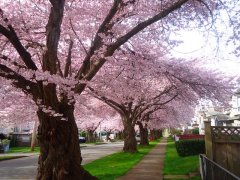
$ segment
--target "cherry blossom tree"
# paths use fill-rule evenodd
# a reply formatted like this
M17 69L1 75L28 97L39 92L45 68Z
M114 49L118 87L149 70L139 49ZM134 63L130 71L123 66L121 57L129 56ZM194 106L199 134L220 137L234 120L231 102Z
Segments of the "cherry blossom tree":
M184 113L184 108L194 107L200 98L204 97L221 102L226 102L231 90L229 80L212 71L198 68L196 61L192 61L184 62L180 60L175 60L167 59L167 57L155 58L147 57L147 53L139 54L135 54L124 52L125 64L119 64L120 60L113 61L109 62L96 77L95 87L89 87L95 97L101 100L117 111L121 117L124 128L124 144L123 151L128 152L137 152L137 143L135 137L135 131L134 126L138 123L140 130L140 134L145 134L142 138L142 144L149 144L146 137L146 127L145 130L142 123L148 122L152 114L159 110L164 110L166 109L165 105L171 103L172 111L174 111L174 105L180 104L186 104L182 110ZM103 76L106 78L98 78ZM193 114L187 114L190 116Z
M144 115L148 117L144 119L141 119L141 121L136 121L139 126L141 139L140 143L144 145L148 145L148 130L150 130L150 136L152 140L159 138L159 133L162 129L167 128L177 128L184 124L188 123L193 117L194 115L194 109L196 102L194 103L188 103L181 101L172 101L158 109L157 111L152 111L151 113L147 113Z
M105 121L110 121L116 117L113 116L116 116L116 112L114 111L108 106L104 103L92 97L85 93L85 94L80 97L76 98L76 102L75 115L78 128L82 131L88 132L87 133L87 141L90 142L94 142L96 141L96 137L95 135L96 131L99 127L101 125L105 124L104 128L105 127L108 127L111 123L107 126ZM84 102L86 103L79 103L85 100L83 99L87 99L88 100Z
M240 2L238 1L231 1L227 3L227 6L224 2L224 7L222 11L219 12L219 15L223 16L224 18L218 22L218 26L220 26L220 24L226 24L226 27L222 30L220 32L220 37L219 39L223 41L224 45L223 46L228 45L226 46L231 48L230 51L237 57L239 57L240 55L240 44L239 40L240 38L239 25L240 27L239 23L240 17L239 19L240 6ZM227 41L226 39L227 36Z
M36 142L36 134L37 122L38 122L36 113L37 107L34 103L34 102L27 98L25 94L13 87L6 84L1 84L0 89L0 100L1 98L0 105L1 109L0 116L0 127L8 131L5 131L6 135L15 131L22 130L22 128L32 129L32 133L31 144L31 151L34 151L34 149Z
M96 138L94 133L95 131L99 126L103 119L100 115L101 110L105 111L104 110L98 102L98 104L91 101L92 100L88 100L89 104L79 104L75 110L75 115L78 128L82 131L86 132L87 141L90 142L96 142ZM93 103L95 104L93 106L92 102ZM95 110L96 107L96 112ZM82 99L81 97L80 99ZM78 100L77 102L79 102ZM98 114L99 112L99 116Z
M188 21L193 20L202 24L208 20L211 10L217 7L215 1L205 1L176 0L172 1L120 0L105 1L99 0L94 1L56 0L33 0L29 1L23 0L5 0L0 2L0 45L1 49L0 76L11 81L10 84L18 88L37 104L37 114L39 121L38 136L40 151L37 179L95 179L81 167L81 157L78 140L78 132L74 114L75 100L73 95L82 93L88 82L92 79L107 60L112 60L114 54L124 45L129 46L130 41L140 43L147 39L151 40L157 34L162 35L162 40L166 40L167 28L176 30L184 25Z
M113 134L115 135L123 130L123 125L120 117L117 113L113 116L109 116L104 119L104 120L101 124L101 130L105 131L107 133L106 136L106 141L111 141L112 139L110 137L111 133L115 133Z
M13 87L5 84L1 84L0 87L0 104L2 117L0 122L2 125L2 127L9 127L9 126L13 128L15 126L14 124L20 125L21 124L33 123L37 118L35 113L37 108L33 102L27 98L25 94Z

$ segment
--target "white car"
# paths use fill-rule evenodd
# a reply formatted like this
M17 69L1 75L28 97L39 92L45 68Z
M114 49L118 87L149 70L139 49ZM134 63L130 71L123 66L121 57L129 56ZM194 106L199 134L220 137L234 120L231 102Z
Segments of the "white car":
M135 137L137 142L140 142L140 135L136 135Z

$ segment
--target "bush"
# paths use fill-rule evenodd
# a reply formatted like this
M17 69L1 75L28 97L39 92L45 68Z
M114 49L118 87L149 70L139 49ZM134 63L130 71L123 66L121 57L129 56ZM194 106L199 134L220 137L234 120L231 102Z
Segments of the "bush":
M178 153L179 156L187 156L201 154L201 153L204 154L205 152L205 142L204 140L196 139L194 140L182 140L175 142L176 144L176 149Z
M3 145L7 145L10 144L10 140L6 139L3 139L2 142Z
M199 134L199 128L195 128L192 130L192 134Z

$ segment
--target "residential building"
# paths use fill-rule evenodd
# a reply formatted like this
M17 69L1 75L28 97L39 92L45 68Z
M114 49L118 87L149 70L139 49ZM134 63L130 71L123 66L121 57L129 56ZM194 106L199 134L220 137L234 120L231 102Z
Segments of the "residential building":
M240 90L239 90L232 96L231 103L230 101L231 108L227 110L223 108L219 107L208 106L200 109L198 112L198 114L192 124L193 127L196 127L198 124L199 130L199 134L204 134L204 121L211 121L211 126L240 126Z

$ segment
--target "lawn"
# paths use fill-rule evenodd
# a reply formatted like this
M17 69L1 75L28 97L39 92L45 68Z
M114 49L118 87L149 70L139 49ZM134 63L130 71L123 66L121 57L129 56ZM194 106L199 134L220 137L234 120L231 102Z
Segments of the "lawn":
M24 157L22 156L0 156L0 161L11 159L14 159Z
M11 147L7 153L38 153L39 151L39 147L36 147L34 148L34 152L32 152L30 147Z
M183 157L178 156L175 146L175 144L172 140L168 140L167 149L164 161L164 175L181 175L188 174L193 172L197 172L199 167L199 157L198 155ZM198 177L193 177L195 178L190 178L193 180L201 179Z
M124 153L122 152L116 153L94 161L84 166L84 168L88 171L93 175L102 180L112 180L123 175L127 172L136 164L143 158L143 156L147 154L155 145L159 143L159 141L153 141L155 142L151 142L149 146L139 146L138 149L139 152L134 154L130 153Z

